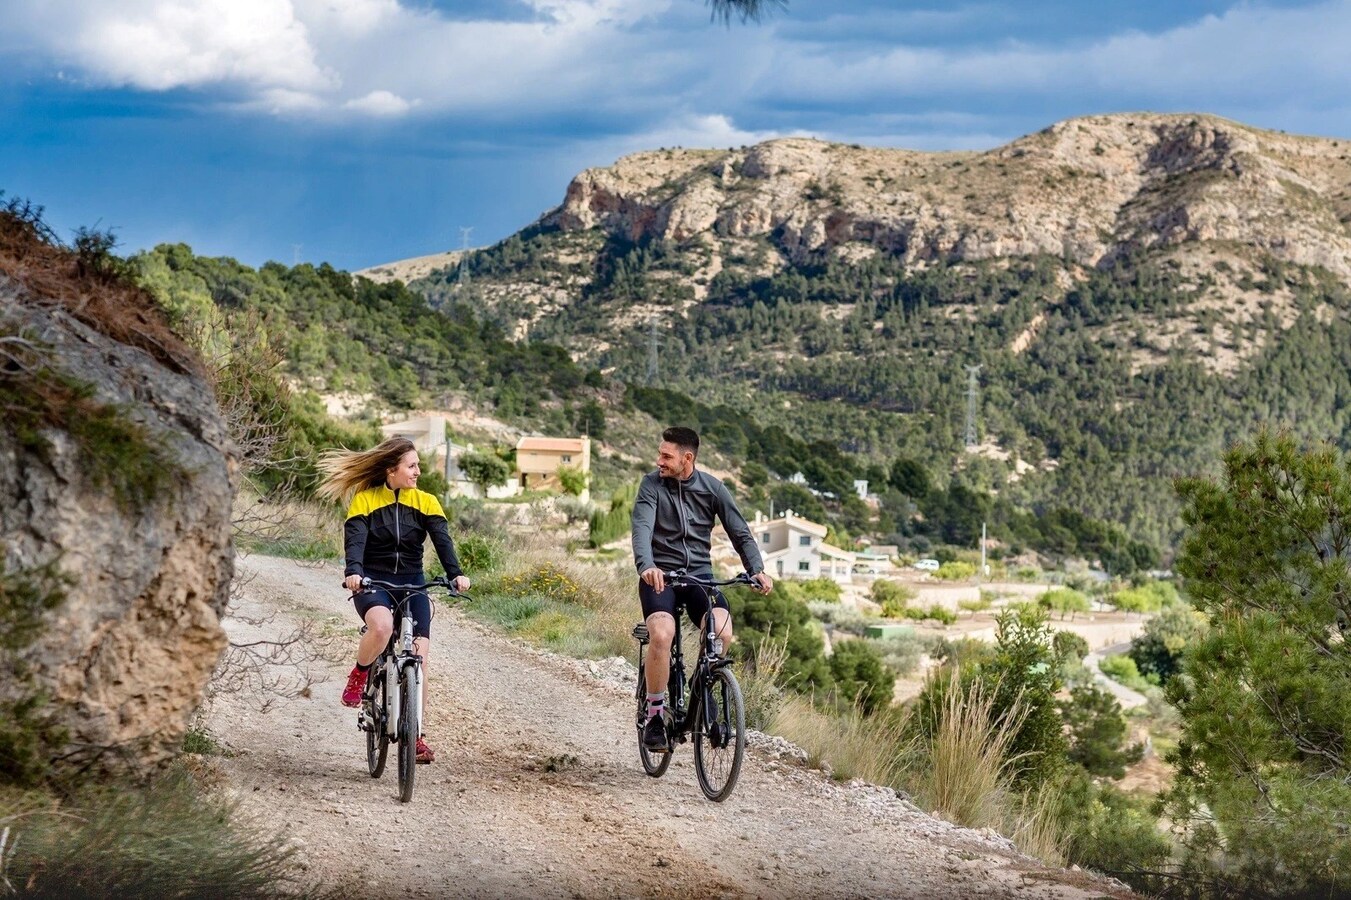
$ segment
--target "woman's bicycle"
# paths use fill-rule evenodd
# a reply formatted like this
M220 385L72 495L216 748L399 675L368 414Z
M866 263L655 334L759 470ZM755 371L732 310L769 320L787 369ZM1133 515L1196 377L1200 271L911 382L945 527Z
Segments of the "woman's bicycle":
M740 773L745 746L744 704L740 687L730 668L733 661L724 655L723 641L716 635L710 595L722 586L753 583L746 573L725 581L704 580L677 572L664 574L670 586L695 586L704 590L708 605L693 674L687 681L682 651L681 629L677 627L670 658L669 695L672 699L664 716L668 737L667 750L649 750L642 739L647 716L645 662L649 634L645 622L634 627L633 635L639 643L636 695L639 756L645 772L654 778L663 776L670 765L674 744L693 737L696 776L704 795L717 803L729 797Z
M443 577L431 580L421 587L389 583L369 578L361 579L362 591L380 588L404 594L395 604L394 616L399 628L371 667L358 717L358 728L366 733L368 769L372 778L378 778L383 774L390 742L397 744L399 799L407 803L413 795L416 766L416 742L421 733L422 691L422 658L414 650L414 630L416 623L407 608L408 600L418 592L433 588L445 589L451 597L466 598L455 590L451 581Z

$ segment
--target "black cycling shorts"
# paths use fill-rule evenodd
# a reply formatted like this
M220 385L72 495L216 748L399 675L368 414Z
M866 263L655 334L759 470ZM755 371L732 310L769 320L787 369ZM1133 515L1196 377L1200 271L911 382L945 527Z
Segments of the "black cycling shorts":
M374 587L370 591L355 593L352 598L357 613L364 623L367 612L378 606L391 610L394 614L394 634L398 635L402 620L395 605L396 601L408 597L407 602L401 608L407 610L414 620L414 637L429 638L432 613L430 599L427 590L391 590ZM425 585L425 577L422 572L399 575L384 573L368 572L367 576L375 580L417 588Z
M656 592L645 582L639 581L639 596L644 620L654 613L665 612L678 619L678 608L683 607L695 627L701 627L701 623L711 607L730 611L726 599L721 592L715 589L689 585L674 587L668 584L662 592Z

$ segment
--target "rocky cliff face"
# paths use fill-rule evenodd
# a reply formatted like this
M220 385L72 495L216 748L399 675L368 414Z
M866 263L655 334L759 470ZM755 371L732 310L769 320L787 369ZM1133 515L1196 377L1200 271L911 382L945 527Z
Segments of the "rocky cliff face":
M1351 279L1351 146L1339 141L1266 132L1217 118L1141 114L1072 119L985 153L922 153L785 139L727 152L673 150L638 153L607 168L584 171L570 184L563 204L545 220L569 232L597 228L635 241L653 238L678 243L706 234L725 242L766 237L792 262L857 244L862 252L889 252L912 262L974 260L1047 254L1083 266L1100 266L1132 252L1206 242L1238 244L1289 263L1319 266Z
M37 240L7 219L0 241L0 603L0 658L0 726L16 735L0 765L12 769L49 763L60 769L145 770L167 759L177 747L225 642L220 622L233 566L230 532L233 462L228 438L208 384L189 354L158 320L148 300L107 277L82 274L75 258Z

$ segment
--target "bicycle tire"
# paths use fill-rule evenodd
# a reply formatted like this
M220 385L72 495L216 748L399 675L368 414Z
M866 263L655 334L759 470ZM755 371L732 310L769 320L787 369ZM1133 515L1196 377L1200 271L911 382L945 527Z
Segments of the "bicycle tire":
M694 733L694 760L697 779L702 791L709 800L720 803L730 795L736 784L743 761L746 741L743 698L739 684L731 671L721 667L712 673L711 683L702 686L704 708L700 712L700 719ZM708 722L711 717L715 733L710 733Z
M664 752L648 750L643 740L643 731L646 718L646 689L644 655L643 650L640 646L638 673L636 688L637 714L636 718L637 728L637 739L640 761L645 772L649 777L658 778L663 776L669 767L672 756L671 749Z
M420 730L420 717L416 702L417 698L415 680L420 674L416 666L409 665L405 670L405 674L400 680L400 716L398 726L398 766L399 800L407 804L413 796L416 768L416 743Z
M372 778L380 778L385 768L389 744L389 738L384 721L387 711L385 700L384 675L382 671L372 673L372 692L371 713L379 713L369 717L366 735L368 770Z

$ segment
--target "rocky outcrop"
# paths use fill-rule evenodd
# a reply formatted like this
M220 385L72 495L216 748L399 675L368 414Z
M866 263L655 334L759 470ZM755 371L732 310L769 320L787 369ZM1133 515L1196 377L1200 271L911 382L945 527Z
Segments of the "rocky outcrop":
M1351 279L1351 153L1343 142L1263 131L1214 117L1139 114L1072 119L985 153L928 153L847 146L793 137L732 151L650 151L629 156L606 168L587 170L573 179L562 205L545 220L567 231L598 229L633 240L658 239L679 244L696 235L712 233L723 239L762 238L794 263L857 241L916 263L1050 254L1078 266L1103 266L1134 252L1199 243L1236 244L1290 263L1319 266Z
M6 589L27 579L54 592L55 607L25 611L24 618L40 617L40 627L20 641L9 628L0 698L0 729L30 727L13 714L26 698L44 697L38 715L52 744L42 749L57 770L146 772L174 755L226 641L219 619L226 605L233 564L230 523L234 466L230 441L205 378L160 322L155 332L153 309L136 307L135 291L58 273L71 262L37 247L19 259L0 241L0 405L0 550ZM63 578L31 579L45 567L64 574ZM17 595L0 590L0 603Z

